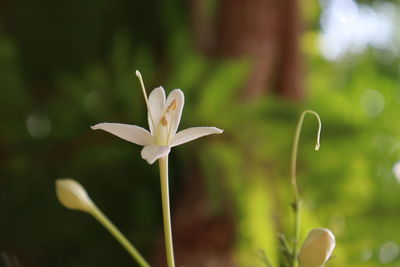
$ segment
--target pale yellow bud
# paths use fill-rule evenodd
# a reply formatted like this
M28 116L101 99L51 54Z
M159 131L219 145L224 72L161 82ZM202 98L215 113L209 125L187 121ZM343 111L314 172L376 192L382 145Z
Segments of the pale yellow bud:
M306 239L303 244L301 249L299 253L299 259L300 267L321 267L325 265L325 264L331 256L336 244L334 234L328 229L318 228L310 231Z
M67 208L87 212L91 211L94 204L92 202L84 188L76 181L72 179L58 179L56 182L56 191L58 199L61 203L61 204Z

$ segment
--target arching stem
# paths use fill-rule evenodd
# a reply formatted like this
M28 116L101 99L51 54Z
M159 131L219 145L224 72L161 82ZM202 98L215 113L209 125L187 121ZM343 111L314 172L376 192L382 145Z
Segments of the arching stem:
M144 267L150 267L150 265L137 250L129 241L116 227L102 212L101 210L97 208L97 206L93 203L90 213L94 217L113 235L116 239L126 250L139 265L139 266Z
M294 202L292 207L294 214L294 225L293 253L293 261L292 267L298 267L298 258L299 242L301 219L301 213L302 205L297 183L297 175L296 171L297 159L299 140L304 119L307 114L312 114L317 118L319 125L315 150L319 151L320 143L320 136L322 125L319 115L314 111L310 110L306 110L302 112L302 113L298 121L294 138L292 151L291 164L291 181L292 187L294 194Z

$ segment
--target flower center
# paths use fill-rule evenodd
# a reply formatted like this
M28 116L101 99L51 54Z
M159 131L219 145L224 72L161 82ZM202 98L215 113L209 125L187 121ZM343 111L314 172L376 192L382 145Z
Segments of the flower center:
M177 106L177 102L175 98L168 106L165 110L159 122L157 129L157 135L156 133L157 139L157 143L160 145L168 145L170 141L172 128L172 124L174 117L174 111L175 113Z

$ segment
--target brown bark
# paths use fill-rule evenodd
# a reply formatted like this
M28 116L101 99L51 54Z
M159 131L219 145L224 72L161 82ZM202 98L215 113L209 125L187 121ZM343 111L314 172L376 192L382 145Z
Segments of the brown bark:
M0 0L0 33L5 32L3 33L8 33L10 28L11 28L11 8L10 1L8 0Z
M210 208L208 204L203 179L194 171L187 177L183 192L177 202L172 215L172 223L176 266L199 267L235 267L233 260L233 254L235 233L232 213L230 212L231 208L224 209L226 212L215 214ZM155 250L155 254L153 258L152 266L159 267L164 267L166 262L163 238L160 238Z
M195 40L200 50L210 56L219 56L231 58L250 58L253 63L248 79L243 89L245 95L249 97L255 97L269 91L274 91L280 96L299 100L303 95L301 56L299 46L299 37L301 25L300 10L298 0L221 0L217 13L213 20L205 14L210 13L205 7L203 0L191 0L192 22Z
M275 92L280 96L292 99L301 99L303 92L301 57L299 46L300 22L300 8L297 0L222 0L214 17L211 10L207 10L206 1L202 0L190 0L191 18L195 42L199 50L209 57L219 57L233 59L250 58L253 63L247 80L243 88L244 97L256 97L268 92ZM188 178L185 190L173 213L173 231L177 265L196 267L234 267L233 256L235 233L234 219L230 213L215 216L208 211L206 205L206 197L203 186L204 180L201 176ZM165 266L165 258L161 240L156 251L154 266Z

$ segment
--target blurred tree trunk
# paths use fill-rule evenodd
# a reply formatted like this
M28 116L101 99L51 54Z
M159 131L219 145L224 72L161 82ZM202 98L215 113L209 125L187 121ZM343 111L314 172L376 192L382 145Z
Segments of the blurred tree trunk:
M299 4L297 0L221 0L218 7L208 7L209 1L199 0L191 0L189 5L195 42L199 50L209 57L219 57L231 59L250 58L253 62L248 79L243 88L243 95L247 98L255 98L267 92L274 92L282 97L297 100L303 98L303 86L299 37L301 25ZM182 266L201 267L229 267L234 266L233 254L235 235L234 219L229 212L217 218L207 212L206 203L206 195L204 191L204 180L199 173L197 177L187 177L184 193L176 204L173 216L173 223L177 264ZM157 248L155 266L164 266L161 244Z
M215 16L212 15L214 10L210 10L206 5L208 1L191 0L191 14L194 37L198 48L206 54L213 57L240 58L250 58L254 62L247 82L243 89L245 97L257 97L265 92L272 91L283 97L293 99L301 99L303 95L302 65L299 44L299 36L301 27L300 10L298 0L221 0Z
M228 208L221 212L217 213L211 210L207 200L206 186L200 170L192 166L191 171L186 173L185 178L186 183L183 186L181 193L176 202L173 203L172 223L176 266L199 267L227 267L234 266L233 251L235 242L234 238L235 228L232 213ZM163 238L159 238L153 259L152 266L161 267L165 267L165 261L166 263L164 240Z

